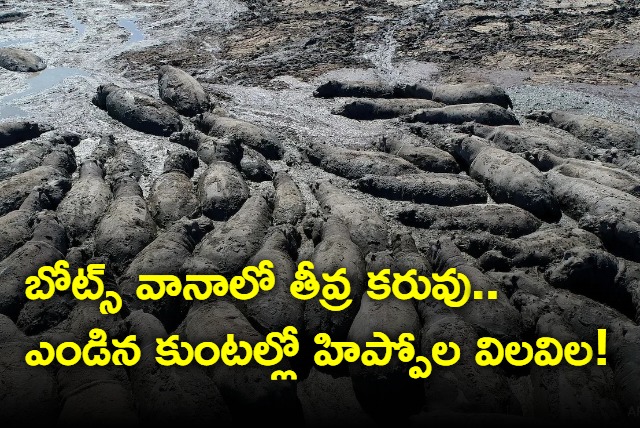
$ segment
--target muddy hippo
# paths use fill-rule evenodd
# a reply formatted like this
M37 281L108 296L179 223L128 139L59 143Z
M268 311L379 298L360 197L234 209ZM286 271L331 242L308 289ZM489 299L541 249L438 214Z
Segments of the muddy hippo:
M41 165L36 168L27 171L13 176L0 182L0 216L19 208L32 191L34 187L47 183L56 183L56 186L66 186L68 180L76 168L76 159L72 148L66 145L60 145L44 157Z
M290 175L283 170L275 174L273 181L275 189L275 196L273 216L274 220L274 224L283 224L287 223L295 226L304 217L306 209L305 201L301 192L298 186Z
M640 197L640 177L618 168L612 164L606 164L595 161L567 158L556 156L544 150L535 150L525 154L526 159L542 171L552 170L564 175L571 177L585 179L623 191L637 197Z
M512 153L490 146L487 141L478 137L466 137L454 142L454 148L456 155L468 165L470 176L483 183L492 199L498 203L508 203L527 210L542 220L551 222L558 221L562 214L558 203L553 194L551 187L542 173L536 168L521 157Z
M0 124L0 148L5 148L12 145L39 137L42 134L51 130L52 128L47 125L40 124L29 121L14 121Z
M270 377L273 370L289 370L290 366L288 359L284 357L283 361L274 366L266 367L257 364L253 361L241 368L217 364L204 368L209 377L214 380L230 410L236 426L253 426L261 424L285 426L300 426L304 424L301 406L295 391L295 382L272 381ZM264 336L258 332L247 318L230 302L219 299L214 299L192 307L183 323L177 331L182 339L190 343L199 343L207 341L223 344L229 332L233 332L236 341L245 341L253 346L265 340ZM216 406L214 402L208 406ZM216 420L216 425L221 421Z
M4 12L0 13L0 23L4 23L15 22L23 20L24 18L28 16L28 13L20 11L7 11L9 12Z
M198 207L198 201L191 178L199 164L198 160L194 152L171 153L165 162L163 173L154 181L149 192L148 201L149 209L157 224L161 227L165 228L184 216L188 216L195 212Z
M390 85L379 82L340 82L335 80L331 80L320 85L313 93L314 97L324 98L345 97L349 97L386 98L393 98L394 94L394 87Z
M15 48L0 48L0 66L8 70L18 72L36 72L44 70L46 67L44 60L38 56L28 51Z
M232 164L222 161L217 161L210 164L200 177L198 181L197 194L203 214L215 220L220 221L226 220L238 211L249 197L249 188L239 172Z
M55 150L58 145L65 144L74 147L78 145L81 139L79 135L65 132L47 139L39 139L35 141L27 141L2 149L2 156L0 156L0 180L4 180L13 176L30 170L36 168L41 165L47 155Z
M25 279L38 273L38 269L42 266L52 265L63 258L68 248L68 242L64 226L59 222L55 213L51 211L42 211L35 216L32 238L12 253L0 263L0 273L3 279L2 286L0 290L0 313L16 320L21 308L28 300L25 294L26 287Z
M196 116L193 120L194 125L201 131L211 136L222 138L227 137L231 140L250 147L256 150L262 154L268 159L281 159L285 152L283 144L279 137L269 130L263 127L243 120L227 117L217 116L211 113L206 113Z
M223 225L207 234L193 252L193 256L186 260L183 266L185 271L192 274L209 273L214 272L221 275L233 275L245 266L247 261L260 249L264 238L272 222L272 210L267 201L262 195L256 194L248 199L236 213Z
M129 369L129 377L141 426L155 426L187 424L193 426L231 426L229 411L214 381L205 374L204 368L195 365L188 367L163 367L158 365L155 359L156 338L168 338L167 331L161 322L152 315L141 311L133 311L126 320L129 327L129 334L135 334L142 351L142 358L140 362Z
M104 173L95 161L88 160L81 165L79 178L74 184L72 188L59 205L57 211L62 222L67 229L72 242L80 243L90 236L99 220L105 213L112 198L111 187L104 181Z
M35 187L31 193L22 204L19 209L9 212L0 218L0 228L3 232L0 236L0 261L5 259L10 254L30 239L33 232L33 221L37 213L46 209L55 209L66 193L71 187L71 181L67 179L63 179L59 182L49 183Z
M340 115L351 119L364 120L390 119L410 114L420 109L442 107L443 104L429 100L421 99L359 99L347 103L333 110L333 114Z
M129 309L134 310L141 310L160 319L167 328L172 329L176 327L184 317L188 309L188 304L181 296L174 298L167 296L159 300L140 300L135 293L139 285L139 274L150 274L179 275L183 264L191 254L195 247L207 233L213 229L212 221L205 217L190 219L183 217L158 235L155 240L138 253L118 282L118 289Z
M328 180L320 180L312 186L313 193L320 205L327 214L335 215L347 224L352 242L357 244L363 253L382 251L386 249L388 242L388 228L383 218L360 201L341 190Z
M254 256L249 260L248 265L257 267L264 259L272 262L274 266L273 270L276 281L274 287L267 293L260 293L254 298L242 303L240 308L244 315L261 331L266 332L281 331L288 326L295 326L300 333L304 327L304 312L305 302L296 298L291 294L290 286L295 280L295 273L297 269L296 257L301 237L294 227L290 225L283 225L270 228L265 237L262 246Z
M417 174L406 174L395 177L389 176L367 175L357 180L356 185L358 189L376 196L394 200L404 200L435 205L444 205L448 206L478 203L483 203L487 201L487 193L477 182L468 177L456 174L422 172Z
M417 173L421 171L415 166L401 157L382 152L372 151L362 151L342 148L320 143L311 143L305 151L311 163L329 172L345 178L354 179L360 178L368 174L396 176L402 174Z
M156 225L149 211L145 200L142 195L142 190L136 181L130 177L123 177L114 184L114 197L108 209L96 227L95 237L96 249L97 254L106 258L116 273L121 274L138 253L156 237Z
M168 136L182 129L182 123L179 114L165 103L148 95L135 90L125 89L113 84L99 85L92 102L100 108L107 111L110 116L135 130L153 135Z
M219 138L210 136L196 130L186 130L181 132L175 133L170 136L170 141L184 146L197 152L198 157L207 165L216 161L225 161L240 167L241 160L243 157L243 148L239 141L229 138Z
M532 128L510 125L492 127L471 122L460 126L460 131L490 140L496 147L514 153L523 153L527 151L542 149L547 150L556 156L583 159L592 159L594 146L579 139L567 132L560 130L538 126Z
M407 122L421 122L431 124L455 124L459 125L464 123L473 121L481 124L497 126L502 125L518 125L519 123L515 115L510 111L494 104L486 103L473 103L469 104L449 105L441 108L434 108L419 110L403 119Z
M428 228L436 230L451 230L486 231L492 234L510 237L518 237L534 232L542 225L541 221L527 211L509 204L474 204L449 207L432 205L418 205L400 210L397 215L397 219L406 225L422 228Z
M395 96L402 98L422 98L450 105L456 104L487 103L495 104L504 108L512 108L512 102L510 98L503 88L491 84L470 82L457 84L443 84L434 86L430 86L420 83L409 85L399 84L395 86Z
M602 148L609 148L613 147L622 150L632 151L640 149L640 134L632 127L601 118L597 117L576 114L564 111L541 111L534 112L526 116L528 119L532 119L542 123L547 123L553 126L567 131L582 140L595 146Z
M460 167L452 155L434 146L427 140L411 134L396 133L392 133L387 135L383 135L379 140L374 143L374 147L382 151L402 158L413 164L422 170L437 173L459 173Z
M246 178L252 181L257 182L268 181L273 178L273 171L266 159L261 153L248 147L243 147L243 155L240 164L240 169Z
M209 110L212 104L210 98L201 85L196 79L184 71L169 65L165 65L160 68L158 80L160 98L181 114L185 116L191 117Z
M351 291L348 298L354 301L344 310L336 312L325 310L317 299L307 301L304 309L305 335L312 340L317 333L328 333L336 341L346 339L350 327L358 311L361 299L365 289L366 279L366 266L364 256L358 246L352 241L348 226L338 216L329 216L322 229L321 240L315 248L311 260L314 265L314 271L317 278L321 278L324 272L335 272L341 268L346 268L346 277L351 285Z

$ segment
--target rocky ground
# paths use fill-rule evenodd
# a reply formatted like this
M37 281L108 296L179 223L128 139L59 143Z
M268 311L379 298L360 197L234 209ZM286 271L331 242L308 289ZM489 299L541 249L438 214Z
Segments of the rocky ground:
M474 175L455 148L454 124L416 125L399 118L361 122L331 113L348 99L313 97L314 90L326 81L375 81L378 85L488 83L505 88L521 126L538 134L550 133L560 141L576 141L567 131L527 118L532 111L563 111L609 120L640 132L640 94L637 69L640 64L640 5L634 0L572 0L282 1L25 1L0 1L0 46L25 49L44 59L48 68L33 74L0 69L0 125L27 119L55 128L16 147L46 144L63 131L79 134L80 142L73 148L77 165L96 157L108 134L130 145L143 197L132 203L152 205L154 184L161 176L167 158L189 150L172 139L131 129L91 102L99 85L110 83L158 97L158 70L161 65L175 65L196 78L215 101L214 116L246 120L273 134L285 151L267 162L274 173L287 172L301 191L309 217L290 221L302 236L297 259L313 258L312 226L322 230L322 217L341 208L322 201L328 191L313 190L318 181L328 179L359 208L381 220L372 227L385 230L389 237L411 235L421 253L409 252L435 269L463 260L480 284L488 280L506 294L497 325L482 324L485 308L445 316L434 307L384 307L377 313L363 304L350 335L373 328L376 320L416 319L401 326L414 329L424 345L453 335L470 343L486 332L521 341L554 334L565 340L594 340L595 328L609 329L611 367L559 368L545 372L542 368L478 370L470 364L426 380L426 387L394 383L393 374L319 370L302 361L298 385L279 388L255 379L263 396L245 390L247 382L212 371L184 374L107 370L99 375L115 386L78 398L85 401L117 396L108 410L125 415L118 422L152 418L155 404L144 378L158 376L169 390L183 388L183 412L211 402L211 412L191 419L197 423L213 419L243 421L246 408L274 416L265 407L289 406L294 424L304 417L307 424L388 422L400 411L418 426L434 418L461 415L501 414L505 424L520 416L548 421L635 421L638 388L636 308L640 274L637 270L638 233L635 212L638 194L625 188L624 196L609 190L611 174L598 181L585 204L553 186L563 212L561 218L538 223L538 235L510 236L498 226L493 236L473 233L460 224L448 231L400 220L399 213L412 210L414 202L372 196L356 189L354 172L310 161L308 148L315 144L370 151L380 137L398 132L454 154L462 175ZM21 343L62 333L85 337L92 311L66 301L48 308L4 311L13 321L3 321L2 333ZM151 311L170 330L217 323L222 316L242 318L234 327L265 333L265 326L250 308L204 306L187 314L183 307L172 315ZM77 215L63 199L57 216L71 242L56 251L79 263L100 255L108 229L84 231L65 216ZM584 159L610 162L604 166L626 170L621 186L638 181L637 146L613 156L608 148L589 146ZM60 371L37 374L51 383L51 401L77 395L73 385L86 383L87 374ZM16 260L30 260L28 244L21 241L4 254L0 272L17 277ZM214 221L210 240L224 241L245 223L209 214ZM383 253L390 241L381 246L359 245L362 259L377 267L373 253L402 265L405 252ZM142 317L108 321L115 332L148 331L155 321ZM277 193L271 180L252 181L246 168L242 172L251 196L264 195L272 204ZM111 207L118 161L107 162L103 166L108 184L102 210ZM263 245L264 229L252 223L245 251L254 253ZM61 402L42 414L73 421L75 406ZM13 377L15 389L0 394L4 404L28 394L20 389L20 375ZM156 218L147 224L153 239L171 228ZM114 273L116 286L125 284L130 258ZM207 171L207 166L202 159L191 180L194 187ZM216 267L200 246L191 258ZM493 183L475 177L494 204ZM4 216L19 208L6 196L2 206ZM603 198L615 208L581 208ZM68 177L56 177L78 189L78 170ZM345 214L352 240L358 242L355 221ZM0 152L0 167L7 169L15 159L4 153ZM210 396L192 391L201 382L209 386ZM447 246L445 236L452 236L462 255ZM0 346L0 359L13 354L12 348ZM24 12L16 18L1 18L8 11ZM96 221L106 223L103 212L95 208ZM180 120L188 131L195 126L184 116ZM462 214L439 213L442 220ZM38 235L29 223L29 239ZM301 314L301 330L310 322ZM20 420L20 409L10 413Z

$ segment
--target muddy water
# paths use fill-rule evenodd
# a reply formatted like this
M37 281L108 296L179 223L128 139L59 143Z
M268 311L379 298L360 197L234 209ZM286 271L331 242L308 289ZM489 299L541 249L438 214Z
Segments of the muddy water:
M0 119L9 118L25 118L29 116L29 114L20 108L14 105L0 105Z
M31 43L35 41L34 39L24 38L26 39L14 39L1 42L0 43L0 48L5 47L17 47L26 44Z
M119 26L130 32L129 38L126 43L131 44L142 41L145 37L141 30L137 26L136 20L128 19L119 19L117 22Z
M41 93L57 86L66 78L78 76L88 76L85 71L78 69L62 67L56 68L49 67L44 70L35 74L27 80L27 88L19 92L0 98L0 119L20 115L24 116L25 112L13 105L16 101L23 100L27 98Z
M73 42L83 37L86 31L87 26L77 18L75 12L71 9L68 8L64 10L64 14L67 18L69 22L76 31L77 32L76 36L72 40Z
M67 78L82 77L87 77L91 75L91 71L81 68L62 66L51 66L39 73L30 73L25 75L22 87L17 87L7 95L0 97L0 120L18 117L36 117L36 113L29 113L18 105L22 104L36 104L36 99L31 103L32 98L48 91L55 91ZM74 31L73 35L59 47L59 51L70 51L83 49L82 40L91 28L77 17L77 11L70 8L65 8L60 11ZM135 19L117 18L117 25L129 33L128 39L125 44L129 45L144 40L145 36L138 27ZM27 38L21 39L10 39L0 43L0 47L21 47L28 49L37 48L38 42L43 39ZM50 28L51 33L57 32L58 28ZM46 57L47 62L52 63Z
M61 84L67 78L79 76L88 76L87 72L81 69L68 67L51 67L51 66L40 72L36 73L28 73L22 89L18 89L3 97L0 97L0 119L4 119L16 117L27 117L34 116L21 108L15 104L17 103L28 101L29 98L55 88ZM62 12L71 25L76 31L76 35L68 42L71 44L84 36L87 26L77 19L75 12L71 9L67 8ZM22 47L22 45L33 45L37 44L38 40L33 38L28 38L24 39L16 39L0 42L0 47ZM25 46L28 50L29 46Z

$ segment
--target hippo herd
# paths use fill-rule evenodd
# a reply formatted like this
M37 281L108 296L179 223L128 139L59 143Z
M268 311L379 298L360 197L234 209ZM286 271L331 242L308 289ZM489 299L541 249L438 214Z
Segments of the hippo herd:
M341 179L319 179L309 189L319 208L310 208L303 185L281 168L272 169L289 152L278 132L219 112L216 99L193 77L172 65L159 69L159 97L110 84L99 85L92 103L125 126L184 146L184 150L170 153L145 196L139 183L146 166L130 144L111 135L103 136L89 157L78 166L74 150L83 137L34 122L0 123L0 363L0 409L8 425L27 422L94 423L130 426L174 423L185 425L262 423L323 425L309 415L335 412L337 425L354 421L424 423L442 416L447 421L481 420L489 414L506 423L624 421L640 395L640 135L630 126L563 111L538 111L519 119L506 92L495 85L472 83L430 86L330 81L319 86L313 95L318 103L334 102L336 120L386 120L396 128L355 148L318 141L300 143L298 156L304 168L318 168ZM224 341L228 333L254 344L289 325L296 327L302 350L283 368L296 370L298 381L270 381L271 368L251 364L243 367L212 366L162 367L154 361L155 340L175 333L191 343ZM314 365L315 334L328 332L334 340L365 344L377 330L395 339L402 333L414 334L417 354L426 355L437 341L459 343L463 358L453 366L435 368L429 379L413 380L396 356L384 368L356 363L324 368ZM142 301L135 296L140 274L218 274L229 277L264 260L272 260L276 277L274 289L251 300L213 299L196 303L173 297ZM484 336L521 343L549 335L565 342L597 342L597 329L607 329L607 365L541 367L479 366L474 361L476 341ZM498 299L477 301L454 310L437 301L373 300L367 295L367 272L416 270L420 275L442 274L452 267L468 277L476 290L498 290ZM24 364L24 355L41 341L86 343L90 329L103 328L112 339L134 334L144 356L136 366L31 368ZM125 308L117 315L101 315L96 302L76 300L64 292L45 302L25 299L25 278L63 258L75 269L91 263L106 263L105 287L121 294ZM346 267L354 304L340 313L327 311L315 300L295 300L288 290L300 260L312 260L319 275ZM34 60L0 50L0 66L19 68ZM384 216L363 202L365 195L390 202L392 214ZM250 186L250 182L273 183L270 191ZM433 239L418 246L421 232Z

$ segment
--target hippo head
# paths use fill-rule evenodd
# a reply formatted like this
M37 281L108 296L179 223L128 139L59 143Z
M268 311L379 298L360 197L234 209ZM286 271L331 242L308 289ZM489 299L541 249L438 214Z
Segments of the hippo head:
M44 133L52 131L54 129L53 125L40 123L29 121L27 121L22 123L25 133L31 134L36 136Z
M533 120L538 122L547 124L551 122L551 112L545 111L534 111L530 113L525 115L525 119Z
M412 98L432 100L433 98L433 88L427 86L421 83L417 83L415 84L397 84L394 88L394 95L399 98Z
M191 123L195 126L195 128L207 134L211 127L211 126L207 124L206 115L201 113L194 116L190 119Z
M187 237L189 244L193 247L210 231L214 229L214 225L211 219L204 216L201 216L196 218L188 218L184 217L173 224L170 228L172 231L183 234Z
M329 98L335 96L335 93L342 87L341 83L335 80L331 80L319 86L313 93L314 97Z
M83 162L80 167L80 177L93 177L104 178L104 172L102 168L98 164L96 160L92 159L88 159Z
M288 224L284 224L275 226L270 229L264 239L264 242L269 241L275 242L278 245L291 255L297 257L297 250L301 241L301 236L297 229L293 226Z
M410 208L405 210L404 210L397 213L396 216L397 219L404 224L414 224L417 218L417 210L414 208Z
M38 194L44 204L42 208L51 209L55 209L62 200L66 194L71 188L72 184L71 180L67 178L57 178L52 180L37 188Z
M65 227L59 220L55 212L46 210L36 213L34 217L32 242L45 242L52 246L62 254L66 254L69 244Z
M392 237L391 241L392 245L392 249L395 251L405 251L409 252L418 253L419 252L416 245L414 240L410 233L395 233Z
M26 209L35 212L49 209L50 210L55 210L60 201L62 200L71 187L71 180L67 178L57 178L34 187L32 191L19 208L23 210Z
M301 221L302 230L305 236L309 239L316 245L320 242L321 238L321 233L324 223L326 219L323 212L317 209L315 211L311 211L306 213L305 217Z
M119 88L117 85L111 84L102 85L98 86L97 91L92 100L92 103L98 107L104 110L106 109L106 99L109 94Z
M50 140L53 145L57 145L64 144L74 147L78 146L82 139L82 136L73 132L66 131L62 131L62 132L56 135Z
M557 157L553 156L550 152L540 149L533 149L535 150L528 151L524 153L524 158L532 164L541 171L545 172L548 171L557 165Z
M136 179L129 176L123 175L116 178L113 188L114 194L116 198L131 197L131 196L138 197L142 197L143 193Z
M55 146L52 151L43 158L42 165L48 165L70 174L76 170L77 166L75 154L72 148L66 145Z
M195 170L199 167L199 163L197 155L193 151L189 150L190 151L183 151L174 153L170 153L165 162L163 172L178 171L184 172L187 176L192 177Z
M181 130L183 131L175 132L169 136L169 141L175 143L182 145L192 150L197 150L198 148L201 137L195 130Z
M365 175L365 176L358 179L353 183L350 186L356 189L363 190L371 188L373 184L376 179L376 176L372 175Z
M158 70L160 77L168 71L175 69L175 68L170 65L164 64L166 65L161 65Z
M462 137L454 137L452 138L455 154L468 165L472 163L480 152L489 146L488 142L480 137L470 136L464 136Z

